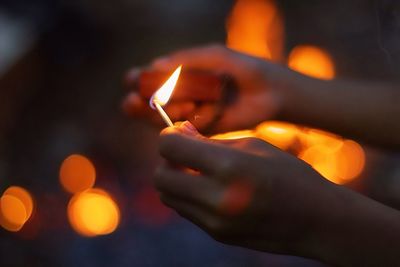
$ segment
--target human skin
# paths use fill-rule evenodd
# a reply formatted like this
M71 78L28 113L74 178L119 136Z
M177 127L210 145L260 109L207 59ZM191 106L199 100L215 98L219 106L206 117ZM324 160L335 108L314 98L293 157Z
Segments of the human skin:
M385 82L341 81L343 80L325 81L315 79L302 75L283 66L236 52L219 45L201 47L179 51L155 60L149 68L170 71L182 63L184 68L205 70L216 73L223 73L233 77L239 88L238 100L224 109L222 117L216 125L213 132L221 132L253 127L260 122L269 119L282 120L306 125L327 130L374 145L395 150L400 149L400 124L394 119L400 117L400 106L397 102L400 98L400 91L397 84ZM202 121L211 121L206 117L215 115L207 111L207 104L196 106L190 101L174 103L173 99L166 107L166 111L174 121L187 119L192 113L206 119L192 122L200 130L207 125L202 125ZM156 116L154 112L143 112L148 109L148 104L137 93L133 92L127 97L124 108L137 117ZM136 80L139 69L135 68L126 76L127 83L132 87Z
M181 125L167 128L161 132L159 149L166 162L157 169L154 181L164 203L200 227L217 240L226 243L268 252L295 255L317 259L336 266L395 266L399 264L398 253L400 234L400 212L338 185L329 182L304 162L259 139L249 138L234 140L213 140L200 135L188 121Z
M218 240L227 243L265 251L310 257L339 266L397 266L399 261L397 257L400 237L400 212L350 190L327 181L305 163L258 139L212 140L201 135L187 122L179 126L168 128L160 134L160 152L167 162L156 171L155 182L164 202L186 218L192 221ZM324 129L386 148L400 149L400 127L394 119L400 117L400 105L396 104L400 96L396 85L385 82L379 83L368 83L360 81L321 81L304 76L282 66L234 52L221 46L215 45L176 52L153 62L151 68L170 71L182 63L185 67L227 74L235 79L239 87L238 101L226 108L214 131L219 132L252 127L266 119L279 119ZM194 113L199 113L203 116L214 116L189 103L172 103L166 107L173 120L183 119ZM131 93L124 106L139 117L148 116L143 110L147 104L137 93ZM133 84L139 70L135 69L128 76L128 84ZM201 130L204 124L194 125Z

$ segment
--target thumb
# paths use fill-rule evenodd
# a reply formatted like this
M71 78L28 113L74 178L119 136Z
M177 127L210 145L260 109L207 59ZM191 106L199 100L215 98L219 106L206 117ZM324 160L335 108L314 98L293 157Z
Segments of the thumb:
M201 135L193 124L188 121L183 121L185 122L176 122L173 127L169 127L164 129L161 133L162 134L166 134L175 132L194 137L199 138L205 138L205 137Z

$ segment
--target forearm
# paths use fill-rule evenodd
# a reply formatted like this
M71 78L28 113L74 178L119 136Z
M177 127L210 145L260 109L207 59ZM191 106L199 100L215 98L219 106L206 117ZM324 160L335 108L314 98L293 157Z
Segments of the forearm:
M324 129L349 137L357 139L373 144L398 149L400 148L400 124L396 122L400 115L400 90L395 85L383 83L353 82L343 81L321 81L300 76L296 78L295 85L283 91L283 109L280 115L281 119L297 123Z
M337 187L337 198L335 203L331 203L330 208L326 210L326 213L319 223L317 228L308 241L308 246L311 256L334 265L341 266L400 266L400 260L398 252L400 248L400 212L346 189L341 187Z

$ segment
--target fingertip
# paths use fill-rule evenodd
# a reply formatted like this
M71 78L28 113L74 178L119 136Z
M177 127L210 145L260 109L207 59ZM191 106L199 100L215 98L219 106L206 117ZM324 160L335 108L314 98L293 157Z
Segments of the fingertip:
M188 121L183 121L179 127L179 129L185 134L191 136L195 136L199 135L199 133L195 126L191 123Z
M165 157L173 152L177 146L179 146L181 138L181 134L174 128L176 127L168 127L164 129L163 129L160 134L159 149L160 154L164 157Z
M134 67L127 72L124 77L125 84L129 87L130 87L136 84L138 81L141 71L141 69L137 67Z
M165 128L161 132L162 135L167 134L171 134L175 133L182 134L189 136L193 136L198 137L196 136L201 136L200 134L194 125L188 121L182 121L184 122L179 121L174 123L174 126Z
M177 123L174 124L176 125L169 127L167 127L161 130L160 135L163 136L168 135L181 133L180 132L178 129L179 126L176 126Z
M132 92L133 93L129 93L124 99L122 103L122 109L126 114L131 115L135 115L141 110L144 108L144 102L142 98L136 93Z

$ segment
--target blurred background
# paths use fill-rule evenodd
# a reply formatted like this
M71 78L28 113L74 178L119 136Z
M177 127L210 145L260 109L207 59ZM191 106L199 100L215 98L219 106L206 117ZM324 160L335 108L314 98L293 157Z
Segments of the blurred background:
M145 65L155 57L185 47L218 42L236 50L286 65L295 70L319 79L395 80L400 66L399 4L395 1L339 0L334 1L296 0L187 0L183 1L129 0L89 0L73 1L51 0L1 0L0 8L0 266L272 266L325 266L321 263L302 258L256 252L220 244L161 204L151 184L151 176L158 161L157 140L159 129L146 123L128 118L121 110L121 101L128 91L123 87L123 75L130 67ZM396 208L400 207L399 155L369 147L352 140L319 130L283 122L267 121L252 129L231 133L222 133L215 138L257 136L307 161L327 179L359 191Z

